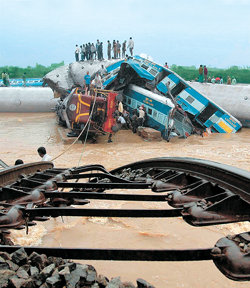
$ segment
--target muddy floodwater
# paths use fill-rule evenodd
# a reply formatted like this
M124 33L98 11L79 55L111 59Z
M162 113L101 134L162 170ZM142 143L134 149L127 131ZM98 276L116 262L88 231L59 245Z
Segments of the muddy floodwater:
M198 228L190 226L180 218L156 219L112 218L74 217L63 217L63 219L57 218L30 228L30 233L27 237L24 230L12 232L12 238L16 244L27 245L36 245L56 247L109 248L148 249L159 249L210 248L222 237L231 234L249 231L250 226L249 222ZM242 129L238 134L214 134L203 138L199 136L192 136L187 139L172 139L169 143L165 141L157 142L149 142L145 141L130 131L120 131L113 138L113 143L107 144L107 136L100 137L97 144L88 144L77 143L66 153L54 161L55 167L70 167L97 163L102 164L109 170L136 161L149 158L175 156L199 158L211 160L235 166L250 171L250 129ZM176 262L137 262L103 261L81 261L94 265L99 273L110 277L121 276L122 281L131 281L135 283L136 278L143 278L157 287L188 287L192 288L205 287L243 287L249 287L249 282L237 282L227 279L215 266L212 261ZM54 114L50 113L22 114L0 113L0 158L11 166L19 157L26 163L40 160L36 151L39 146L45 146L49 155L55 157L69 146L64 145L60 138ZM169 208L166 203L131 202L121 201L114 202L110 201L91 200L91 203L83 207L102 208L156 208ZM141 193L133 190L126 193ZM120 189L115 193L124 193Z

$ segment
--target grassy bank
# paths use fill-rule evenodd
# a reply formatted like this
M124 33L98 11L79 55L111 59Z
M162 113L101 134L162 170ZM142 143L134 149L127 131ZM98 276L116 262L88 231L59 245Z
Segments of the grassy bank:
M226 69L214 68L207 67L208 69L208 77L221 77L224 79L224 83L226 81L228 76L233 77L235 77L238 83L250 83L250 67L242 68L243 67L233 66L231 67ZM198 76L198 69L194 66L181 66L173 65L172 64L171 69L179 75L186 80L195 80Z

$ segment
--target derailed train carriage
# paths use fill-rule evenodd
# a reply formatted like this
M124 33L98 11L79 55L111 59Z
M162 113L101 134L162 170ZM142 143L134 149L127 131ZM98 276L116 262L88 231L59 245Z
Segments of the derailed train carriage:
M104 89L114 91L119 91L123 96L123 103L132 116L133 111L143 105L147 116L147 121L146 125L157 130L161 131L162 137L168 139L171 134L186 137L194 133L202 134L208 127L212 132L227 133L234 133L241 129L241 123L221 107L194 89L183 79L179 75L164 67L139 56L135 56L127 59L118 61L106 67L107 72L106 75L102 75L102 80ZM75 107L72 98L74 91L69 95L64 98L57 107L57 114L61 122L68 125L66 127L76 130L82 127L86 122L87 117L72 118L70 111L70 107ZM95 73L100 69L97 65L93 72L91 78L95 78ZM77 98L86 97L84 89ZM51 80L45 77L45 82L51 85ZM83 79L84 74L82 70L82 78ZM90 113L86 109L85 113Z

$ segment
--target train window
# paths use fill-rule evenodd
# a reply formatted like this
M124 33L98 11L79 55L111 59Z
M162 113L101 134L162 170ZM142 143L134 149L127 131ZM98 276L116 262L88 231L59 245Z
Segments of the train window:
M198 115L196 119L203 123L205 123L218 109L213 104L209 103L207 107Z
M155 109L153 113L153 118L156 118L157 116L157 111Z
M180 82L171 90L171 95L172 93L173 97L175 97L179 94L181 94L179 93L188 87L184 84L185 83Z
M190 96L189 95L186 99L187 102L191 104L194 102L194 98Z
M133 98L132 103L132 107L135 108L136 108L136 102Z
M132 99L128 98L127 97L128 101L127 103L130 105L131 105L131 100Z
M138 63L141 63L141 61L135 58L132 60Z
M152 115L152 109L150 108L148 108L148 114L151 115Z
M156 70L152 69L148 72L154 76L159 72Z
M142 64L141 67L147 70L147 69L150 67L145 65L145 64Z
M170 74L172 74L170 72L165 70L164 68L159 74L158 77L158 82L160 82Z
M158 120L161 124L163 121L163 115L160 113L158 113Z

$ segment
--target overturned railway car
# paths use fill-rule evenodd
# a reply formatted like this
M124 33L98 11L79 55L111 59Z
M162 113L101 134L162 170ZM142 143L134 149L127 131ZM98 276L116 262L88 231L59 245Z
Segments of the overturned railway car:
M66 127L74 132L73 136L77 136L84 130L83 136L87 133L94 134L109 132L110 133L115 129L116 125L116 121L112 114L116 111L115 110L117 93L116 92L97 89L91 91L91 93L87 92L80 88L74 88L70 94L65 98L57 103L56 110L57 117L58 123Z

